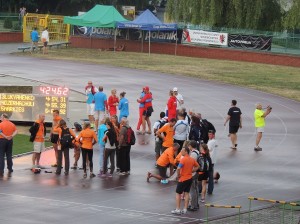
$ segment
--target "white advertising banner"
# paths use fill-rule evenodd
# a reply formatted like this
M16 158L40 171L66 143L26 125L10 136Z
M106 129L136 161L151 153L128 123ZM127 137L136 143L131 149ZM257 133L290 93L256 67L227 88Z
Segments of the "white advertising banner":
M203 44L218 45L227 46L228 44L228 34L226 33L210 32L199 30L194 30L186 29L184 30L183 31L183 43L198 43Z

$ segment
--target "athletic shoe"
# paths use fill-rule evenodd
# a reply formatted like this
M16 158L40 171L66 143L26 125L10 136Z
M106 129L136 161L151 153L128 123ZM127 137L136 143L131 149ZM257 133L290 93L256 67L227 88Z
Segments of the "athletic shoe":
M254 151L262 151L262 148L258 146L259 147L254 147Z
M119 175L123 176L126 175L126 172L119 172Z
M73 166L70 168L76 170L77 168L77 166Z
M181 211L179 209L175 209L171 211L172 214L181 215Z
M92 178L96 176L94 173L90 173L90 178Z
M87 173L84 173L83 178L87 178Z
M57 164L52 164L51 167L57 167Z
M160 181L162 182L160 183L164 184L168 184L168 180L166 179Z
M181 214L186 214L187 213L187 209L183 209L181 212Z
M200 201L201 203L205 203L205 199L201 199Z
M7 176L10 177L12 177L12 172L10 171L9 170Z
M130 171L128 171L127 170L126 175L130 175Z
M65 173L64 171L65 176L68 176L69 174L70 173L66 171Z
M189 206L187 209L189 211L197 211L199 209L194 207Z
M113 176L113 174L107 174L108 179L109 178L112 178Z
M104 173L103 173L99 176L102 178L106 178L108 176Z
M148 171L147 178L147 182L149 182L151 175L150 171L149 173Z

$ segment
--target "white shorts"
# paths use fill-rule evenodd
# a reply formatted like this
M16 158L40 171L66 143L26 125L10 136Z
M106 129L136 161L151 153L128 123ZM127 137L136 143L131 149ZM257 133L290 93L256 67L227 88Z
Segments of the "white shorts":
M106 116L106 115L105 111L95 111L94 116L95 119L98 120L102 121Z
M89 116L94 115L95 111L94 112L95 104L93 103L91 104L87 104L87 115Z
M264 127L258 127L257 126L256 131L259 132L263 133L264 131Z
M38 153L40 153L45 150L45 143L43 142L33 142L33 152Z

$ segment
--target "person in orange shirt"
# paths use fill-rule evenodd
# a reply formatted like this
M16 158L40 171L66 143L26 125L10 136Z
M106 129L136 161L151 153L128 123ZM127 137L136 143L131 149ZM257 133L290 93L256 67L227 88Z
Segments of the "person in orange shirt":
M39 117L39 119L35 121L33 125L29 130L31 134L30 139L33 143L33 153L32 160L33 168L37 168L35 167L41 168L40 163L41 152L45 149L45 144L44 144L46 132L46 129L44 121L45 121L45 116L44 114L40 114Z
M12 154L13 142L13 138L18 132L15 125L11 122L9 121L8 116L7 114L2 114L0 118L2 122L0 124L0 178L2 178L4 173L5 162L4 158L6 155L8 172L8 177L11 177L12 171L13 173L12 165L13 167Z
M147 175L147 182L149 182L149 180L152 176L153 177L159 180L165 180L167 179L167 175L166 174L168 166L170 165L170 176L172 176L173 172L173 167L174 167L176 163L175 158L175 154L180 146L178 143L174 143L172 147L167 148L161 155L158 159L157 162L157 166L158 174L149 171Z
M165 125L159 129L156 133L157 136L163 140L162 147L163 145L162 152L173 145L174 128L173 130L173 128L176 123L176 119L175 118L171 118L173 119L169 120L168 124Z
M97 141L98 143L96 134L92 129L91 131L91 127L90 123L85 123L83 129L77 138L80 142L81 143L82 159L84 173L83 177L85 178L87 177L86 166L87 165L86 160L86 156L88 156L90 169L90 178L96 177L95 176L95 174L93 172L93 145L97 143Z
M53 110L52 112L53 118L52 127L50 135L50 140L52 144L53 142L53 148L55 153L55 157L56 159L55 164L52 165L52 167L57 167L58 155L58 143L59 135L57 131L54 130L58 128L59 128L59 121L63 119L59 116L59 110Z
M112 116L117 114L117 107L119 103L119 99L116 95L117 92L116 89L112 89L114 90L111 90L111 94L108 99L108 105L109 115Z
M52 130L59 133L59 138L58 143L59 143L57 152L58 156L57 163L57 169L55 173L58 175L62 174L61 173L62 165L62 155L64 152L65 168L65 175L68 175L69 173L70 162L69 157L69 150L71 146L71 144L75 143L76 135L73 130L68 128L65 121L62 118L59 122L58 127ZM68 136L72 138L71 139L72 141L68 144L62 143L62 138L68 138Z
M183 158L181 158L180 162L177 168L177 172L179 180L176 189L176 209L172 211L172 214L186 214L187 212L188 205L189 201L189 194L192 183L192 173L197 171L199 169L199 165L194 158L190 157L189 154L190 151L188 147L184 147L181 151ZM180 208L181 200L181 194L184 193L184 208L181 212Z

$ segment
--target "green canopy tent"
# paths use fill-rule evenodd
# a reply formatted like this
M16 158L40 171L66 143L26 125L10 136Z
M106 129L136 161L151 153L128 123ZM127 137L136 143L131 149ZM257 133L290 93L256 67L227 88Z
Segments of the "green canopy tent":
M84 14L79 16L75 16L69 17L68 16L64 17L64 23L73 25L90 27L105 28L115 28L116 30L116 23L119 22L123 22L127 21L117 10L114 6L98 5L96 5L90 10ZM115 29L114 48L115 50L116 36L116 31Z

